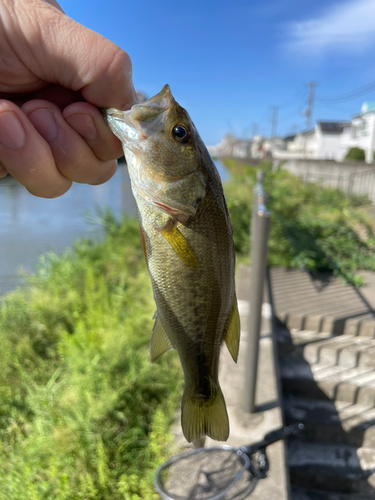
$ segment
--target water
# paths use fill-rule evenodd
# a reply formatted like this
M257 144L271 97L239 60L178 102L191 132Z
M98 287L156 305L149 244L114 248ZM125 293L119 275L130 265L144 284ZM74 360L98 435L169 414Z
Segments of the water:
M96 209L109 207L116 217L124 213L135 216L135 205L131 191L129 178L126 166L121 164L113 178L105 184L98 186L91 186L83 184L74 184L66 194L59 198L52 200L35 197L16 181L8 176L0 180L0 295L15 288L23 282L21 270L29 273L35 270L36 264L40 255L51 251L59 253L72 246L75 239L84 236L100 237L100 227L92 224L86 214L95 215ZM228 173L220 162L215 162L223 181L228 178Z

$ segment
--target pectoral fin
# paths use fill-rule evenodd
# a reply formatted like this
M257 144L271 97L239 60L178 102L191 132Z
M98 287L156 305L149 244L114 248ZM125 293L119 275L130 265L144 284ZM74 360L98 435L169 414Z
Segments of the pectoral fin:
M225 336L225 342L228 349L234 361L237 362L239 350L240 334L240 320L236 296L234 296L231 314L229 326Z
M156 317L151 339L150 348L150 353L151 363L154 363L160 356L173 347L157 315Z
M187 240L179 230L175 224L168 224L164 227L160 231L163 236L168 242L178 256L182 261L186 265L195 269L199 268L197 259L194 253Z

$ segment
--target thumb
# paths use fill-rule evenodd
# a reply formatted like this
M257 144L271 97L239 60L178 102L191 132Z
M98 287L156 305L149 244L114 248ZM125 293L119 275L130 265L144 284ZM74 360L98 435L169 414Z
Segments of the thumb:
M24 65L43 81L60 85L74 91L80 91L84 99L98 107L116 107L122 109L128 108L137 101L132 81L132 67L130 58L126 52L102 36L77 23L68 17L60 9L41 0L5 0L9 6L8 11L9 18L6 20L11 27L17 42L13 46Z

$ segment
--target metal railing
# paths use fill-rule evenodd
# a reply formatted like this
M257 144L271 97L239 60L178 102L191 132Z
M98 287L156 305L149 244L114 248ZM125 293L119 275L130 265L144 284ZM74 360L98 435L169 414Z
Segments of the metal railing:
M354 172L350 174L349 179L348 189L347 191L348 195L355 194L363 195L367 195L370 200L375 201L375 170L373 167L372 169L364 170L358 172Z
M266 207L263 186L263 171L257 171L257 182L253 191L253 204L251 222L251 271L250 294L249 298L250 304L248 327L248 335L247 366L245 372L245 382L244 409L246 413L253 413L255 409L256 380L257 376L259 344L262 314L263 297L267 260L267 249L270 220L270 213Z
M308 172L302 173L298 176L306 183L311 183L318 182L327 187L331 187L342 191L348 196L352 195L367 196L371 201L375 202L375 168L363 170L356 172L337 174L333 174L325 172Z

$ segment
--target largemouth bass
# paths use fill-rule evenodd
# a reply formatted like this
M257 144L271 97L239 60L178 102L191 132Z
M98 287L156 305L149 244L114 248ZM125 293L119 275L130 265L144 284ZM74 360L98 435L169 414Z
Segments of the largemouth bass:
M216 440L225 441L229 435L229 422L225 403L218 379L220 348L224 340L233 359L237 362L240 330L234 279L235 259L230 220L219 175L188 113L174 99L167 84L159 94L127 111L112 109L106 110L106 118L111 129L122 142L131 180L132 190L136 201L142 242L157 308L150 348L151 362L155 361L171 347L178 351L184 374L185 385L182 403L181 423L184 435L189 442L208 436Z

